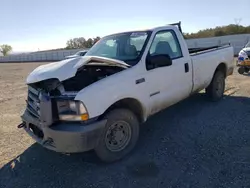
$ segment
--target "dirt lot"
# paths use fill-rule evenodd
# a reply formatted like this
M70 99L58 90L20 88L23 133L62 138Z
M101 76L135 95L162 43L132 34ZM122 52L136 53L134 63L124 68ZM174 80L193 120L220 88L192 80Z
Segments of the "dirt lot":
M39 187L146 187L218 187L250 187L250 86L250 77L236 74L227 80L227 88L226 95L223 100L217 103L208 102L203 94L198 94L156 115L143 125L139 141L134 152L122 161L108 165L100 163L94 153L75 154L70 156L49 151L34 143L30 137L22 130L15 128L21 122L19 117L24 109L26 94L25 78L29 72L40 64L36 63L28 63L24 64L0 64L0 187L16 188Z

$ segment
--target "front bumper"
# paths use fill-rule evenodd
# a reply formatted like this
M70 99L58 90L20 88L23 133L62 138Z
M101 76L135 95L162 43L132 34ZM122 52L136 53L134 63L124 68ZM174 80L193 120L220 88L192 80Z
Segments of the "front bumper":
M24 130L37 142L47 149L53 150L57 152L70 153L74 153L87 151L95 148L100 138L105 126L107 120L98 121L91 124L85 125L78 123L71 123L73 124L66 123L62 123L51 126L43 126L41 122L27 113L26 111L22 116L23 126Z

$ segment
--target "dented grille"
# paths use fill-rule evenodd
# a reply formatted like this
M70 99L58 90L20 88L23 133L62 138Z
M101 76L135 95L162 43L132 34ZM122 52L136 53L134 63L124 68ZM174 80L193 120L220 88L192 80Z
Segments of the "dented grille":
M40 109L39 92L39 91L29 86L28 89L27 105L27 109L30 114L36 118L38 118L39 120Z

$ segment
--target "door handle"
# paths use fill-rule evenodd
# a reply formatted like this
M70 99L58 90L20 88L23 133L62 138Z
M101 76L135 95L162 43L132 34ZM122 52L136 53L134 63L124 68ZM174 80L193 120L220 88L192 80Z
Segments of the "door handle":
M185 73L189 72L189 64L187 63L184 64L185 69Z
M137 80L136 79L135 83L138 84L145 82L145 78L141 78Z

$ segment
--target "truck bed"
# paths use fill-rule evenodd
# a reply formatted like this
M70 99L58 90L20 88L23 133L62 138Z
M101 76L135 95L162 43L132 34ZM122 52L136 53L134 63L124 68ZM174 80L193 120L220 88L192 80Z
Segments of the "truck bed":
M188 48L189 52L191 56L197 55L201 53L211 52L212 51L224 48L230 47L230 44L221 44L223 45L219 45L207 47L192 48Z
M233 47L228 45L224 45L222 46L215 46L207 48L191 49L190 50L192 54L190 54L191 56L193 68L193 85L194 83L193 92L194 92L207 87L211 81L212 78L217 66L221 63L225 64L227 69L233 68L234 64L233 63Z

